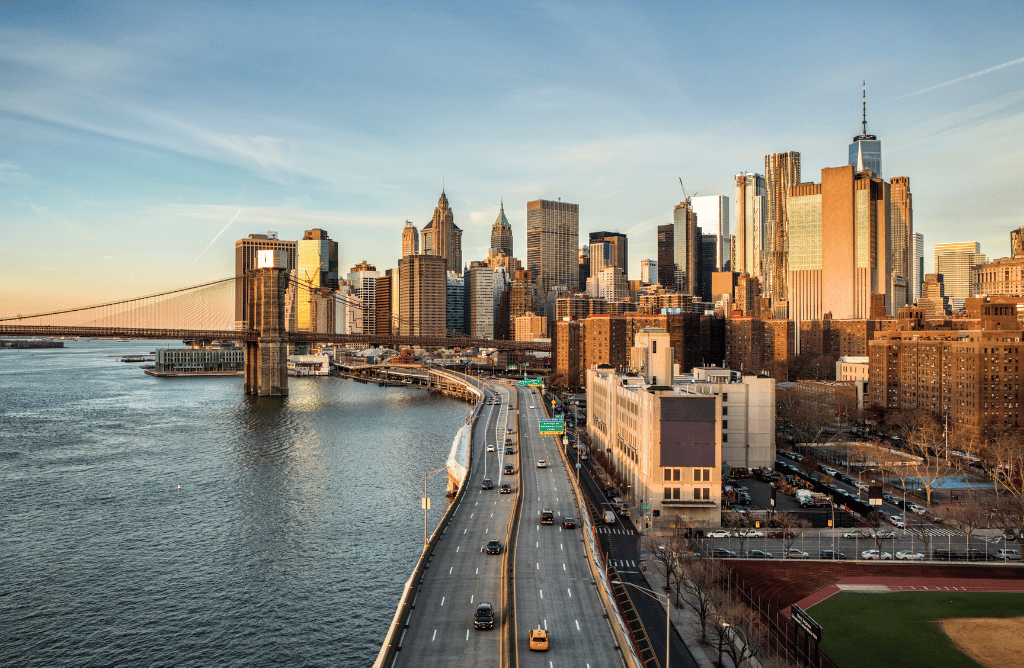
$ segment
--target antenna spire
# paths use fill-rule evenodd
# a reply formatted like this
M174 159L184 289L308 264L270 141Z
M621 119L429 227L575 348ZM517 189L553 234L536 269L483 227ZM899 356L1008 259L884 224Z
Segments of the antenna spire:
M866 80L862 80L862 135L867 135L866 126Z

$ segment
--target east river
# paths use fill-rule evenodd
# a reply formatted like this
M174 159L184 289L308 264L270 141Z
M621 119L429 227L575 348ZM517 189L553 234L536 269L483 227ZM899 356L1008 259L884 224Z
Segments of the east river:
M371 666L423 543L423 516L420 507L424 473L443 467L454 436L469 414L469 404L418 389L378 387L334 378L292 378L287 400L244 396L241 377L157 379L109 354L147 353L157 347L180 347L180 342L67 341L65 349L0 351L0 666ZM444 509L444 475L430 478L431 529Z

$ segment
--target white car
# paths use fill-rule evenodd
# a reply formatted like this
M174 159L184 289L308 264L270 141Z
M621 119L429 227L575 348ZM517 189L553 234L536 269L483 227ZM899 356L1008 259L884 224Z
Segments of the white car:
M861 558L867 560L890 560L893 558L891 553L885 552L880 552L877 550L866 550L861 553Z
M901 529L905 528L905 524L903 516L895 515L897 516L892 516L887 519L893 525Z
M763 538L764 536L763 532L753 529L743 529L735 532L735 537L758 538Z
M537 469L538 468L546 468L547 464L546 460L538 460L536 464Z
M494 452L495 450L495 446L492 444L488 444L487 447L487 452Z
M729 530L720 529L719 530L715 530L708 533L706 535L707 538L730 538L732 534Z
M1007 560L1021 560L1022 556L1019 550L1015 549L1001 549L997 551L996 555L998 559Z
M919 515L923 515L927 512L927 508L913 503L907 504L907 508L912 512Z
M783 554L785 559L804 559L809 558L810 554L806 552L795 548L794 549L784 550Z
M529 405L529 409L535 409L535 406L531 405L530 407Z
M897 560L924 560L924 554L915 552L908 550L904 550L902 551L898 551L895 556Z

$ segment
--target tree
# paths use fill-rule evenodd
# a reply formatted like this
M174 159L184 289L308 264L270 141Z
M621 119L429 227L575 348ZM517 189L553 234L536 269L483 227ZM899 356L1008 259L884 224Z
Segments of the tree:
M721 588L721 583L726 577L726 568L720 560L689 556L680 560L680 577L676 583L678 588L675 593L677 606L680 600L688 606L696 616L702 642L708 643L708 624L716 597L715 592Z
M794 513L788 512L779 512L771 515L767 522L768 526L782 530L782 535L781 540L784 547L784 556L788 554L796 540L800 537L801 533L798 529L806 528L810 526L810 522Z
M755 522L748 513L728 512L723 514L722 519L722 526L725 528L730 528L734 529L733 535L739 539L740 545L740 554L743 555L746 551L746 542L749 538L747 532L753 529Z
M894 431L902 440L902 448L906 456L900 457L894 453L887 457L883 457L879 464L883 470L901 478L906 489L907 481L913 479L925 490L927 506L931 506L933 492L957 474L956 469L950 467L943 457L937 456L945 449L945 435L943 427L932 415L922 411L900 412L893 418Z
M974 500L967 500L961 503L950 504L942 509L942 514L946 518L947 524L951 526L966 538L966 548L970 551L972 537L978 529L987 526L989 522L987 514Z
M827 430L834 422L834 415L828 410L823 410L819 402L808 401L805 394L796 390L789 390L778 393L776 402L778 419L789 426L789 430L795 443L814 443L827 441L829 435Z
M986 466L985 470L996 490L996 512L994 518L1003 529L1012 530L1020 542L1024 533L1024 433L1020 430L1006 430L987 443L982 450L981 457Z

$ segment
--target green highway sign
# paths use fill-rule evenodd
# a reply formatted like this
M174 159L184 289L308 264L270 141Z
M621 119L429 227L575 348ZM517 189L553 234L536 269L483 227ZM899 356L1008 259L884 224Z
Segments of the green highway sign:
M564 419L539 419L539 435L555 435L564 433Z
M520 380L516 383L520 386L543 386L543 378L525 378L527 379Z
M510 370L515 370L517 369L517 365L509 365L507 368Z

